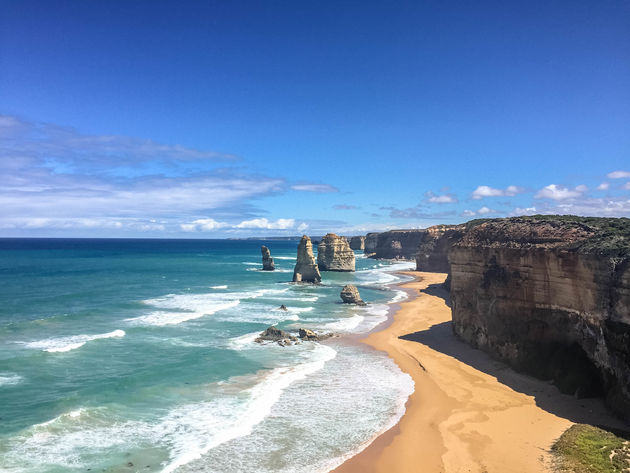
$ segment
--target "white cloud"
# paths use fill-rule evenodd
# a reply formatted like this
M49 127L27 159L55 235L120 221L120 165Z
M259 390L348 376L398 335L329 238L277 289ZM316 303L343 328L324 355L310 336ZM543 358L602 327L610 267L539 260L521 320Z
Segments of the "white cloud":
M613 171L608 174L607 177L611 179L630 178L630 172L626 171Z
M532 207L522 208L516 207L511 213L511 215L515 216L530 215L534 215L538 213L536 207Z
M461 215L465 217L471 217L476 215L476 212L471 210L466 209L466 210L463 211Z
M234 228L245 228L268 229L289 229L295 226L295 219L278 219L275 221L270 221L265 218L255 218L255 219L243 221L235 226Z
M476 200L480 200L486 197L513 196L525 192L524 188L512 185L508 186L506 189L502 189L494 188L487 186L483 185L477 187L471 194L472 198Z
M545 187L538 192L535 196L536 199L550 199L558 201L572 199L580 197L589 189L586 186L582 185L576 187L572 190L566 187L555 185L557 184L552 184Z
M602 191L608 190L610 186L611 185L607 182L602 182L597 188L597 190Z
M199 231L212 231L230 226L226 223L217 221L211 218L204 218L195 220L191 223L187 224L181 224L180 226L181 230L188 232Z
M425 201L432 203L442 204L451 203L457 203L458 201L455 195L450 193L442 195L437 195L430 191L425 194Z
M626 182L623 187L626 190L630 190L630 182Z
M305 192L326 193L338 192L338 189L336 187L325 184L298 184L290 186L292 190Z
M484 215L492 213L497 213L497 211L493 209L486 207L488 206L484 206L479 209L478 209L477 213L480 215Z

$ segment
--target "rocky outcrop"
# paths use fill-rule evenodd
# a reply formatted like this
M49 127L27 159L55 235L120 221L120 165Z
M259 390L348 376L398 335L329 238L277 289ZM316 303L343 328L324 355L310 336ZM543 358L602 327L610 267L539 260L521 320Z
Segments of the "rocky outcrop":
M313 254L312 243L309 237L305 235L303 235L298 246L297 253L297 261L294 269L293 282L308 282L317 283L321 282L321 275Z
M580 396L605 394L610 407L630 419L630 220L557 216L534 216L469 222L466 234L450 249L452 311L454 331L459 337L509 363L518 369L553 381L564 392Z
M332 233L327 233L318 244L318 250L317 263L321 271L355 271L355 256L349 245L347 240Z
M349 242L350 248L353 250L364 250L365 248L365 236L352 236L354 237L350 237Z
M275 270L275 265L273 259L270 254L270 250L265 246L261 246L261 247L263 270L266 271L271 271Z
M258 343L269 342L275 342L283 346L290 345L298 339L294 336L273 326L270 326L264 331L254 341Z
M438 225L427 228L423 238L418 246L415 258L417 271L449 273L448 253L453 245L459 241L463 236L465 231L466 225Z
M379 233L375 232L371 232L366 234L364 242L364 252L367 256L371 256L375 254L378 242L378 237Z
M332 333L322 334L318 334L313 331L309 329L299 328L298 332L300 340L313 341L322 341L329 338L335 335Z
M351 304L355 304L363 306L367 304L361 299L358 289L353 285L349 284L349 285L344 286L340 294L341 300L342 298L343 303Z
M410 230L393 230L386 232L378 233L374 254L370 257L378 258L411 260L415 259L418 246L423 240L426 234L426 230L416 229Z

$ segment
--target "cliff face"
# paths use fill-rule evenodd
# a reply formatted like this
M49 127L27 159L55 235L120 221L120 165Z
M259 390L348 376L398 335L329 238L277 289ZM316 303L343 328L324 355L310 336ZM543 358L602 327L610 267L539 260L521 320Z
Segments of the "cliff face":
M350 248L353 250L364 250L365 248L365 236L354 236L349 239Z
M376 258L399 259L414 260L418 246L423 240L426 234L426 230L412 229L414 230L393 230L376 234L376 246L372 256ZM366 253L367 251L368 238L371 234L366 235Z
M448 273L450 269L448 259L448 253L453 245L459 241L464 235L465 225L438 225L427 228L425 236L419 245L415 256L416 262L416 270L419 271Z
M313 254L311 239L307 236L303 235L298 245L296 265L294 269L293 282L310 282L317 283L321 282L321 275Z
M364 253L369 256L375 254L377 246L379 233L375 232L371 232L366 234L364 242Z
M318 250L317 263L321 271L355 271L355 256L345 237L340 237L335 234L329 233L322 238L318 245Z
M630 419L630 220L543 216L469 222L467 231L450 251L453 327L456 334L472 344L499 357L519 369L546 379L551 379L564 392L581 396L605 394L608 402L616 411Z

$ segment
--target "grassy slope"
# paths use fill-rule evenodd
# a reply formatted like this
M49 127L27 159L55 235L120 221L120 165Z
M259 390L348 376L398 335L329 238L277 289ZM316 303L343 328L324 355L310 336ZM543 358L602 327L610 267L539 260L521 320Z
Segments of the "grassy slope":
M630 446L626 440L617 436L612 433L590 425L576 424L566 431L553 446L552 450L556 457L558 472L585 473L613 473L630 472Z

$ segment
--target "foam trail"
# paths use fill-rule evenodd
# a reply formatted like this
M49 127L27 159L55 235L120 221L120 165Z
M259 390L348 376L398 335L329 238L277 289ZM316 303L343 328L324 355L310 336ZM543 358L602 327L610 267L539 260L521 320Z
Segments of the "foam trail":
M306 377L322 369L327 361L336 357L336 351L328 346L318 345L317 349L320 353L320 358L316 361L304 363L293 367L276 368L261 382L246 391L250 396L249 400L239 408L241 414L226 427L218 432L215 428L225 424L225 419L217 418L217 407L215 403L210 402L183 407L171 413L163 424L169 431L178 433L179 437L175 442L176 455L168 465L163 469L161 473L170 473L184 465L202 457L205 453L219 445L239 437L249 435L255 426L261 422L267 417L285 389L293 383ZM207 443L195 445L199 439L208 438ZM187 428L191 430L188 435L181 431ZM207 434L199 436L200 432Z
M90 341L117 337L125 337L125 332L119 329L108 333L92 335L81 335L59 338L48 339L26 343L27 348L40 349L47 352L67 352L81 347Z
M214 289L226 289L229 287L226 285L218 285L216 286L212 286L209 288Z
M19 384L23 379L22 377L14 373L10 373L4 372L6 373L0 373L0 387L5 386L9 386Z

